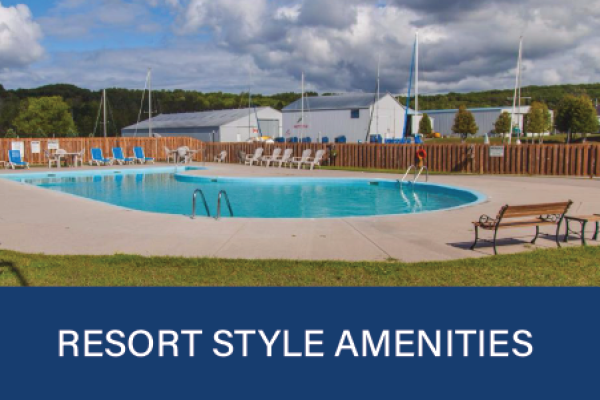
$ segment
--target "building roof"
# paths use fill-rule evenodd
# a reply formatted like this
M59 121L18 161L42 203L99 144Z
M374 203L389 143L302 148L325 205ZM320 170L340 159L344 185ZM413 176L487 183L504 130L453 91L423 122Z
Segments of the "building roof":
M152 127L157 129L164 128L184 128L207 127L218 127L230 123L248 116L249 112L254 113L254 109L232 109L184 113L168 114L161 114L152 118ZM123 128L124 129L149 129L149 122L148 120ZM264 107L255 109L258 111L270 108L268 107Z
M376 95L372 94L346 94L344 95L323 96L313 97L306 97L304 106L306 111L317 110L334 110L361 109L370 108L375 103ZM283 111L299 111L302 107L301 98L283 109ZM380 94L379 99L390 95L388 94Z
M473 108L469 108L466 110L473 112L501 111L506 110L512 110L512 106L505 106L501 107L491 107ZM418 111L422 114L425 113L429 114L452 113L457 113L459 109L438 109L436 110L422 110ZM521 110L520 113L528 113L530 106L521 106Z

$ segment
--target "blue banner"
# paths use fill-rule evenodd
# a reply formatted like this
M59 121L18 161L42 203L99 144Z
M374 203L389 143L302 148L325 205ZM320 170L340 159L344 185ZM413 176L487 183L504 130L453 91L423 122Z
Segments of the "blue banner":
M14 289L0 289L0 380L3 399L138 399L221 398L301 399L446 398L477 399L565 399L597 398L600 351L599 289L383 288L190 288Z

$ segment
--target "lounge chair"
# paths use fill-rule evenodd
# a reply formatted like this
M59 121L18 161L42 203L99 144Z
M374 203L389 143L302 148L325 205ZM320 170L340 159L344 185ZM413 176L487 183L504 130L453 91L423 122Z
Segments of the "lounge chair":
M111 158L104 158L103 155L102 150L99 148L92 148L91 151L91 156L90 165L93 165L95 162L98 166L105 165L112 165L113 161Z
M247 155L245 161L245 165L249 165L252 166L255 162L258 166L259 165L264 149L262 148L257 148L255 151L254 155Z
M225 162L228 153L226 152L228 151L222 151L218 154L220 155L215 156L214 161L215 162L220 163Z
M263 164L263 163L268 167L272 162L277 160L280 156L282 149L280 148L275 148L271 156L263 156L261 159L261 164Z
M312 153L312 149L307 149L305 150L304 150L301 157L296 157L291 160L290 160L289 164L290 168L297 165L298 169L309 160Z
M496 246L498 231L502 229L536 227L536 234L531 243L535 244L540 234L540 226L556 226L556 245L560 247L559 235L561 226L566 214L573 203L570 201L567 202L513 206L506 205L501 208L496 218L491 217L487 215L482 215L478 221L473 223L475 230L475 240L471 248L473 251L480 240L479 235L479 229L494 231L493 242L492 240L494 254L498 254Z
M150 163L154 164L155 160L154 158L145 156L144 149L141 147L134 147L134 156L135 160L141 163L141 164Z
M15 169L16 167L20 167L29 169L29 163L25 162L21 159L21 155L19 150L9 150L8 152L9 158L8 167Z
M290 164L289 163L292 158L293 154L293 149L286 149L284 152L283 156L282 156L277 160L272 161L274 166L277 163L279 163L279 168L280 168L284 165ZM267 167L269 166L268 164Z
M311 171L312 170L313 170L315 166L321 167L321 162L325 154L325 150L318 150L315 155L315 157L309 157L305 163L303 165L309 166Z
M120 164L121 165L128 164L132 164L136 163L134 158L124 157L123 151L121 147L114 147L116 148L112 148L113 160Z

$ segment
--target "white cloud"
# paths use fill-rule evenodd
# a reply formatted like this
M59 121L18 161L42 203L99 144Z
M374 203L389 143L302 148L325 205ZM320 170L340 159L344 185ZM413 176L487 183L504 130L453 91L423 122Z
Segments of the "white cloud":
M326 0L99 0L85 4L80 0L63 0L60 7L71 11L46 16L41 22L47 35L55 37L81 38L92 29L135 29L142 32L153 32L165 27L164 20L152 19L160 12L172 19L171 31L152 48L100 53L112 60L111 66L99 59L98 53L84 52L65 53L31 70L30 75L35 82L77 81L84 86L101 87L107 82L126 86L132 83L132 66L142 70L154 61L145 54L162 57L157 68L164 71L164 84L206 90L205 84L216 89L240 90L248 85L248 69L252 72L258 90L262 92L296 90L301 72L305 71L311 88L321 91L370 91L374 88L378 54L382 57L383 91L400 92L406 89L415 30L419 29L421 40L421 89L424 93L512 87L519 35L525 34L525 59L524 84L570 83L600 81L600 46L596 45L595 32L600 31L600 0L486 0ZM88 67L87 59L95 60L96 76L76 69ZM14 79L24 80L26 75L13 75ZM130 59L134 53L139 59Z
M9 68L26 66L40 59L44 54L44 50L40 43L43 35L39 25L33 21L31 12L27 6L22 4L12 7L4 7L0 2L0 68L4 69Z

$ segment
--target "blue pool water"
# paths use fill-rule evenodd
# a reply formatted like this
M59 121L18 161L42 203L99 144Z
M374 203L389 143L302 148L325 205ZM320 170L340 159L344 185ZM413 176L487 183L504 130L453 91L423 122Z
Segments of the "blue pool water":
M80 171L75 173L37 174L13 176L8 178L48 189L92 199L127 208L152 212L191 215L192 194L196 188L204 190L212 216L216 213L218 192L225 189L229 197L235 217L250 218L323 218L368 216L417 213L458 207L481 201L483 197L473 192L453 187L425 184L405 184L401 186L396 181L371 179L245 178L214 178L192 177L176 173L174 168L165 169ZM206 214L200 200L197 211L198 215ZM223 215L228 216L227 208L223 205Z

